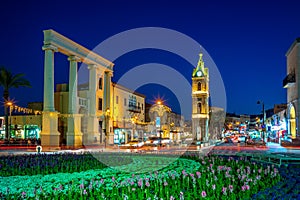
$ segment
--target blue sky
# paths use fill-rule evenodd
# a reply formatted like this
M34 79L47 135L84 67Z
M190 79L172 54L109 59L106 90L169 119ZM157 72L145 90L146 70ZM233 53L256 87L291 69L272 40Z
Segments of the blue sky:
M286 75L286 59L285 54L292 43L300 34L299 20L300 22L300 1L188 1L119 1L50 1L46 3L42 1L17 1L13 0L2 2L0 16L1 27L0 36L0 64L9 68L15 73L25 73L32 85L32 88L11 89L11 96L21 106L26 106L28 102L37 102L42 101L43 93L43 53L41 49L43 42L43 30L51 28L89 49L93 49L104 40L120 32L139 27L162 27L178 31L192 38L204 47L216 64L221 74L225 86L227 98L227 111L243 114L253 114L261 111L261 106L256 104L257 100L263 100L267 108L271 108L275 104L286 102L286 90L282 88L282 81ZM123 56L116 60L114 78L115 82L124 73L135 65L150 62L155 62L167 64L179 71L179 65L186 65L185 61L180 58L158 50L145 50L144 52L138 51ZM178 102L172 93L165 88L156 85L148 86L141 87L138 91L147 95L149 101L158 96L164 97L167 104L177 111ZM55 58L55 83L61 83L68 82L68 64L65 56L57 54ZM187 69L180 72L188 79L193 67Z

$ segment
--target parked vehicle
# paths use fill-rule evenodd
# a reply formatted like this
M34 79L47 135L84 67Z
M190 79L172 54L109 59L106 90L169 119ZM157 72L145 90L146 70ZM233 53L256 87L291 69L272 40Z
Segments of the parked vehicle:
M135 149L142 148L144 146L144 142L135 140L136 141L131 141L126 144L122 145L120 145L120 148L123 149Z
M246 142L246 136L244 135L240 135L238 138L238 143L245 142Z

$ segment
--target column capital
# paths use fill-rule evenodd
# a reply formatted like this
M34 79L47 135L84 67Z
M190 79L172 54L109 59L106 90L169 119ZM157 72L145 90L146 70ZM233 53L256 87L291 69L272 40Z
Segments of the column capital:
M69 62L70 61L81 62L81 61L80 57L72 55L68 57Z
M90 70L95 69L97 69L97 65L93 64L88 64L88 67L86 67Z
M105 75L106 74L111 77L113 76L113 72L111 71L105 71Z
M50 44L46 44L42 46L42 50L52 50L54 52L58 52L58 48L55 46Z

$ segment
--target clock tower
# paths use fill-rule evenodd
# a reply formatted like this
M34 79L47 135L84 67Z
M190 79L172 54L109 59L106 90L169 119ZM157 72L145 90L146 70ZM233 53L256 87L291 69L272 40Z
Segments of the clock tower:
M192 77L192 133L195 140L199 140L206 141L208 140L208 132L209 110L209 77L208 68L204 67L203 54L201 53L198 55L200 56L197 67L193 70Z

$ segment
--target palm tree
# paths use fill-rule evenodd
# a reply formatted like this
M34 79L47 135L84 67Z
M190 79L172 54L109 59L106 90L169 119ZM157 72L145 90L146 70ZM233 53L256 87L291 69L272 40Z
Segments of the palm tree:
M8 128L9 124L8 123L8 107L10 107L6 104L9 102L9 89L12 88L17 88L21 86L30 87L31 87L29 81L22 77L26 74L15 74L15 75L10 71L4 67L0 67L0 86L3 87L3 96L5 104L4 108L5 114L5 138L8 139L9 139L9 135Z

